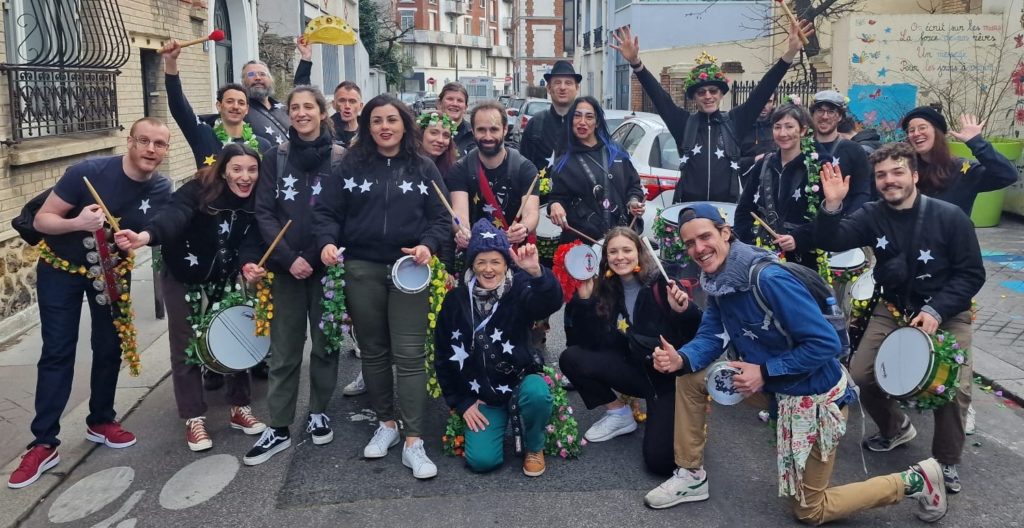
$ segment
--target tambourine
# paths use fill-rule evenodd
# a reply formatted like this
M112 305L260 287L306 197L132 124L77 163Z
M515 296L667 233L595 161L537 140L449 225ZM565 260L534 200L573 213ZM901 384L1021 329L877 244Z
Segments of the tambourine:
M337 45L355 45L358 41L358 37L350 25L341 17L330 15L324 15L312 19L307 25L303 34L303 38L306 44L311 44L315 43Z

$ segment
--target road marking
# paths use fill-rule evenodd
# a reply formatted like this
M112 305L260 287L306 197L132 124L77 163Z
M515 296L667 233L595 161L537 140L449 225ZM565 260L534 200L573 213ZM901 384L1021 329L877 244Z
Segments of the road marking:
M135 526L136 519L129 519L119 523L125 517L129 514L131 510L141 499L146 491L140 490L132 493L128 500L111 516L91 528L109 528L117 523L117 528L130 528Z
M206 457L191 463L180 470L168 480L161 491L159 498L160 505L164 508L172 510L180 510L195 506L204 502L215 496L233 480L239 468L239 462L234 456L226 454L219 454Z
M55 500L48 513L49 520L54 523L65 523L80 520L102 509L116 500L129 488L134 479L134 469L122 466L106 469L88 476L76 483L66 490Z

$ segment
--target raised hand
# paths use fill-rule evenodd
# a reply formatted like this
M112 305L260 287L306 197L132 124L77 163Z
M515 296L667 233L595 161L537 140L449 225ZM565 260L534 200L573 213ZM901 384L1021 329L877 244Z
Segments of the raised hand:
M825 197L825 209L832 211L836 211L841 208L843 199L847 196L849 189L849 177L844 177L839 166L834 166L830 163L825 163L822 167L820 174L823 193Z
M296 39L296 47L300 54L301 60L310 61L312 60L312 44L308 44L303 36L301 36Z
M969 114L964 114L960 116L960 131L951 130L949 134L959 141L966 142L981 134L984 126L987 122L983 121L979 122L976 116Z
M539 255L536 246L532 244L524 244L515 251L510 251L513 260L518 267L532 276L537 277L541 276L542 272L539 260Z
M615 43L609 43L609 47L620 52L624 59L631 65L639 63L639 43L638 38L631 33L631 29L628 25L613 32L612 36Z
M812 22L804 20L800 20L798 24L791 22L787 42L787 50L782 58L787 62L792 63L798 53L803 47L803 43L801 39L801 33L808 38L815 33Z

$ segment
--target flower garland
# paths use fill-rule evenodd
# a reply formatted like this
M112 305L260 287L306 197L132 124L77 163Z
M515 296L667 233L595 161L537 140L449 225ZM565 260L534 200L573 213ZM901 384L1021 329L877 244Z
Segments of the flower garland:
M201 284L189 285L184 298L190 307L190 313L186 318L192 329L192 333L185 351L187 365L200 365L204 364L199 352L201 347L206 347L205 343L201 339L205 331L208 330L213 318L221 308L227 308L235 306L254 306L255 300L245 295L240 284L227 282L222 286L217 286ZM212 293L219 292L221 297L211 305L206 306Z
M448 274L443 263L436 256L432 256L430 263L431 279L429 286L430 290L427 333L425 341L425 365L427 377L427 393L434 398L439 398L442 393L437 377L434 363L435 359L435 330L438 317L449 289L448 284Z
M909 400L911 406L919 410L932 410L952 402L955 398L960 387L959 370L966 361L969 353L968 349L961 348L954 334L944 330L938 330L935 335L930 336L933 346L934 361L938 364L949 365L949 375L946 384L940 384L914 397ZM909 320L893 303L887 303L886 307L895 319L903 326L909 325Z
M784 251L773 242L763 225L760 221L754 219L753 224L755 233L755 246L759 248L764 249L776 255L780 262L785 262L786 260Z
M652 228L656 238L659 242L661 255L666 256L668 261L678 263L683 263L687 262L689 258L685 246L674 228L661 215L662 209L657 209Z
M552 179L547 174L547 168L542 168L538 174L538 187L540 196L545 196L549 194L551 190L552 186Z
M340 351L346 334L350 333L351 325L351 320L346 308L344 288L345 284L344 277L344 258L339 250L338 261L335 265L327 267L326 272L321 281L323 288L323 295L321 299L322 314L318 327L325 335L328 345L328 351Z
M803 154L808 182L804 189L804 193L807 200L806 219L811 222L815 221L821 202L821 167L814 138L813 132L809 131L801 140L800 147ZM827 254L822 249L815 249L817 265L819 275L831 285L834 281Z
M270 335L270 324L273 317L274 304L272 300L271 287L274 277L274 272L267 272L265 276L256 284L256 296L254 308L255 335L263 337Z
M724 74L717 63L716 57L710 55L705 51L703 51L695 60L696 66L689 73L684 85L684 90L688 90L693 86L710 81L716 81L728 85L730 81Z
M260 154L259 144L250 124L246 122L242 126L242 138L245 145ZM223 146L227 146L228 144L233 142L233 138L229 136L226 130L222 119L216 118L213 129L216 136Z
M558 456L564 459L578 458L587 442L579 433L578 423L573 415L574 411L568 400L567 392L564 387L565 377L549 366L544 366L542 376L552 393L552 412L545 430L545 440L544 453L550 456ZM453 456L464 456L465 446L465 423L462 417L451 409L442 440L442 449L445 454Z
M431 126L438 126L449 131L453 136L457 134L457 127L450 117L435 110L432 110L421 114L417 119L417 123L420 128L427 128Z
M131 302L129 273L134 269L134 254L129 254L126 258L114 266L113 270L117 283L116 288L119 293L118 297L110 300L112 307L116 308L117 312L113 319L113 325L120 341L121 358L128 364L130 375L134 377L140 375L141 359L138 351L137 334L137 329L134 323L134 313ZM54 268L71 274L84 276L90 279L100 279L101 275L93 273L83 265L75 265L69 261L61 258L56 255L46 241L42 240L38 245L41 260Z

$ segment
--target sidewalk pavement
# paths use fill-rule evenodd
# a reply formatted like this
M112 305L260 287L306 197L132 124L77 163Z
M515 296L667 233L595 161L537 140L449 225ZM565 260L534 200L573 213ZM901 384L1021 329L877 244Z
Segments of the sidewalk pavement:
M977 230L984 257L987 274L986 284L976 298L979 306L973 341L974 371L997 389L1003 390L1003 395L1024 404L1024 249L1024 219L1005 214L999 227ZM62 420L61 464L41 477L39 482L20 490L0 487L0 527L13 526L24 517L82 461L97 444L84 440L84 424L88 409L88 374L91 362L88 346L88 314L85 308L81 328L74 386L68 410ZM0 347L0 423L5 424L0 433L0 462L9 461L0 473L4 482L17 466L24 448L32 439L29 428L33 413L33 396L35 388L35 366L41 346L40 332L38 326L30 329L15 342ZM123 372L119 379L115 406L123 418L170 373L166 322L155 318L153 308L152 268L148 263L148 253L140 253L138 271L133 278L133 298L143 366L141 377L133 378Z

